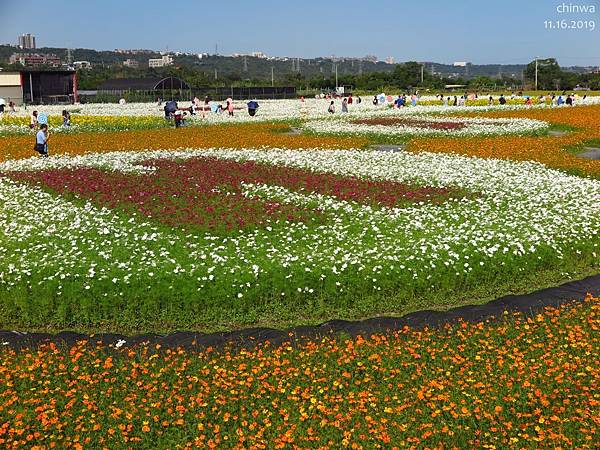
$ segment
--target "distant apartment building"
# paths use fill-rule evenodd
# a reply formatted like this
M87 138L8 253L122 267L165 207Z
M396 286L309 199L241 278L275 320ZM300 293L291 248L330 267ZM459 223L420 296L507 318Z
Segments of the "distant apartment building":
M173 64L173 59L171 55L165 55L160 58L152 58L148 60L148 66L151 68L156 68L169 66Z
M265 59L267 58L267 56L264 52L258 51L254 51L256 52L252 52L251 56L256 58Z
M139 68L139 62L136 60L130 59L126 59L123 63L124 66L127 67L135 69Z
M18 37L18 46L23 49L36 49L36 40L35 36L28 33L29 34L23 34Z
M388 56L385 60L386 63L389 64L394 64L394 58L392 56Z
M30 67L43 66L60 67L62 63L61 59L57 55L53 54L22 53L15 53L10 56L9 61L10 64L19 64L23 66Z

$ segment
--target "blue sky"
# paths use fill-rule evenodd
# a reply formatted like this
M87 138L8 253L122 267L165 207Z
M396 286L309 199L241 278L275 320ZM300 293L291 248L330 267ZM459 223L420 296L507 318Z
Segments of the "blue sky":
M0 43L15 43L19 34L29 32L36 35L39 46L79 47L102 49L129 48L148 48L213 53L217 43L220 53L262 51L270 55L308 57L333 55L348 56L376 55L382 59L391 55L398 61L414 60L443 62L468 61L475 63L521 63L530 61L536 56L556 56L562 65L600 65L600 0L575 0L571 1L545 0L417 0L176 0L169 2L130 0L45 1L33 0L22 1L0 0ZM545 21L563 20L595 20L596 31L576 30L545 30ZM595 5L596 13L557 13L557 7L563 4Z

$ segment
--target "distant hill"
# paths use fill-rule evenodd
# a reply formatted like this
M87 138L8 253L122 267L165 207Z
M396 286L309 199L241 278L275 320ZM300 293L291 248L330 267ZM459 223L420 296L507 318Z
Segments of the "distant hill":
M272 72L275 79L280 79L298 73L307 78L321 75L329 77L334 75L336 64L339 76L379 72L390 72L394 70L395 64L354 59L310 58L287 58L270 59L247 56L206 55L201 59L196 55L186 54L174 57L175 64L200 70L213 77L216 69L218 75L246 79L270 79ZM426 70L444 76L454 76L468 79L480 76L496 77L507 76L520 76L526 65L470 65L466 67L456 67L433 62L424 64ZM76 48L71 50L72 61L88 61L95 65L107 67L122 64L127 58L140 62L140 68L146 68L148 59L161 57L160 52L137 54ZM17 47L5 45L0 47L0 63L6 64L13 53L23 51ZM66 62L68 49L62 48L45 47L34 50L39 53L54 53Z
M271 82L272 76L274 83L300 86L308 84L306 80L334 80L336 72L341 83L348 82L358 84L356 77L361 77L364 85L381 85L379 81L370 83L364 78L375 77L381 81L385 81L385 75L393 73L398 65L368 59L323 57L317 58L263 58L248 56L203 55L172 53L174 60L174 66L158 69L148 69L148 58L159 58L162 53L150 50L135 53L114 51L102 51L77 48L71 50L71 61L90 61L93 66L93 71L82 71L80 75L81 88L93 89L104 80L117 77L140 77L170 75L181 76L194 85L232 85L236 84L263 85ZM477 65L469 63L463 66L457 66L432 62L421 62L418 71L422 65L425 78L461 83L487 78L489 84L500 80L503 84L520 83L527 66L523 64L504 65L500 64ZM17 47L8 45L0 45L0 65L6 66L12 53L24 51ZM33 51L40 53L52 53L58 55L66 63L68 50L64 48L43 47ZM581 67L562 68L567 72L582 74L589 72L589 68ZM140 69L123 68L123 62L128 59L138 61Z

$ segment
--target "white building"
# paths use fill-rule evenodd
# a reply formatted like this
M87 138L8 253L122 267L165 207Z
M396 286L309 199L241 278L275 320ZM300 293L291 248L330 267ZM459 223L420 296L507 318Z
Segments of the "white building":
M76 69L92 69L92 64L88 61L74 61L73 63L73 67Z
M155 58L157 59L152 58L148 60L148 66L151 68L155 68L169 66L173 64L173 59L171 55L165 55L161 57L163 58Z
M124 66L127 67L136 69L139 68L139 62L136 60L127 58L123 63Z
M388 64L394 64L394 58L392 56L388 56L385 61Z

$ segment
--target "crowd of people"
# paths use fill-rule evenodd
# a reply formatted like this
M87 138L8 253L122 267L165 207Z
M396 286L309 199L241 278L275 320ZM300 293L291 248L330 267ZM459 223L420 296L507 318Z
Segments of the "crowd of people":
M569 94L565 91L561 94L551 93L544 95L540 95L535 99L531 96L523 95L523 92L511 93L509 98L512 104L519 104L532 105L537 101L538 104L548 104L552 106L563 106L561 105L573 106L577 102L585 102L587 98L587 94L582 97L575 93ZM445 96L443 93L436 96L443 106L463 106L467 105L469 101L474 102L480 100L479 93L466 93L458 97L457 95L451 96ZM505 106L508 102L504 94L500 94L496 99L492 94L487 99L487 104L490 106L497 104Z
M187 117L198 115L203 119L206 118L207 113L212 113L217 114L226 113L229 117L233 117L236 109L233 99L230 97L225 100L225 104L213 102L209 96L206 96L203 102L196 97L193 98L189 107L180 107L175 99L166 102L163 108L165 119L169 121L173 121L175 128L185 126ZM256 116L259 106L257 100L251 100L246 104L248 113L252 117ZM158 98L158 105L162 106L162 99Z

